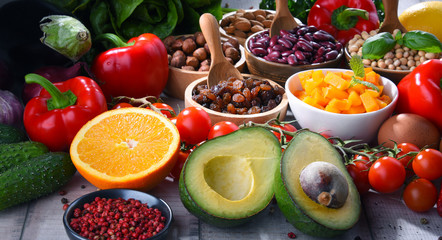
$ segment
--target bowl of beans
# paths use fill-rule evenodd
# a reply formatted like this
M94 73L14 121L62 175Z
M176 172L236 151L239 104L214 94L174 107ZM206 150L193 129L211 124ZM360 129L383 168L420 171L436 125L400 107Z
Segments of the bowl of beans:
M381 76L374 71L367 71L366 75L363 80L369 82L376 87L372 88L360 83L353 85L351 83L353 72L348 69L342 69L327 68L321 69L308 70L296 73L289 78L284 86L288 97L290 108L298 124L303 128L307 128L313 131L319 132L323 132L329 136L339 137L344 140L352 139L359 140L366 143L370 143L376 138L377 132L381 124L392 114L398 99L398 90L395 84L390 80Z
M252 35L247 39L245 49L247 67L251 74L271 79L283 85L288 78L295 73L300 71L317 68L337 67L340 63L343 55L343 48L342 44L336 41L332 35L313 26L308 26L302 25L288 31L282 29L279 35L270 38L268 29Z
M165 93L170 96L180 99L184 99L184 91L189 84L195 80L208 75L211 60L210 52L205 39L201 32L197 32L194 34L176 36L169 36L162 41L165 45L168 53L169 63L169 74L168 81L165 88ZM240 72L244 72L246 66L244 48L235 38L221 38L223 52L228 61L237 68Z
M172 210L165 201L146 193L134 190L126 189L108 189L106 190L96 191L85 195L72 202L63 215L63 223L69 239L74 240L99 239L166 239L167 234L173 218Z
M427 60L442 57L441 53L430 53L420 50L414 50L396 43L395 48L385 54L383 58L375 60L367 59L363 59L364 67L372 67L377 72L383 76L388 78L397 84L404 77L412 71L419 65ZM357 34L350 40L345 48L345 55L348 62L352 56L357 54L362 57L362 46L367 39L378 34L378 31L374 30L368 32L364 31L359 34ZM399 29L395 29L392 34L394 37L398 33Z
M272 10L254 9L239 9L236 11L225 14L219 22L220 28L220 32L221 36L228 37L233 37L237 39L241 45L244 45L247 38L253 34L264 30L269 29L273 21L276 11ZM302 24L301 20L294 18L298 24Z
M207 77L199 79L190 84L186 90L185 95L185 107L199 107L204 109L209 115L213 124L222 121L229 121L239 125L252 121L256 123L264 123L272 119L277 119L282 120L285 118L288 106L288 99L284 89L280 85L273 81L249 74L242 74L244 79L239 79L231 78L220 81L216 86L207 87Z

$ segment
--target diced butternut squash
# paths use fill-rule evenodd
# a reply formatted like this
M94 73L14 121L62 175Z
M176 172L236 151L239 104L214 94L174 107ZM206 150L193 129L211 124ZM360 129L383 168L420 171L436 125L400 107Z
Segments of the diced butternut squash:
M365 77L365 81L369 82L375 85L379 85L380 75L373 71L366 73Z
M352 103L347 100L346 99L342 100L334 98L335 99L330 100L329 104L326 106L330 106L337 109L338 110L342 111L350 109Z
M330 105L327 105L324 110L330 112L336 113L340 113L341 111L337 109Z
M330 72L329 74L328 72L324 79L324 82L329 84L340 90L345 90L350 86L350 82L342 78L342 74L340 74L341 76L338 75Z
M340 90L332 86L330 86L322 89L323 93L324 93L324 97L331 99L335 98L340 99L344 99L348 98L348 94L346 91Z
M379 97L379 92L375 90L371 89L366 89L365 92L368 93L375 98Z
M303 85L303 81L304 82L312 77L313 70L308 70L310 71L307 71L299 73L298 77L299 77L301 84L302 85Z
M362 94L361 93L360 97L363 104L365 108L366 112L370 112L374 111L379 110L379 106L377 103L376 98L371 95L370 93L366 92Z
M344 111L341 113L350 114L355 114L364 113L366 112L365 107L361 104L362 105L355 106L351 106L350 109Z
M317 104L322 105L320 106L324 107L328 104L329 100L330 99L325 98L323 95L321 88L317 88L313 90L311 95L312 95L315 100Z
M349 94L348 100L350 101L352 106L360 106L362 104L359 94L355 91L351 91Z
M350 91L356 91L359 95L365 92L366 87L362 84L357 84L353 86L348 89Z
M343 78L348 81L351 81L352 79L353 74L354 76L354 72L350 71L346 71L342 73L342 78Z

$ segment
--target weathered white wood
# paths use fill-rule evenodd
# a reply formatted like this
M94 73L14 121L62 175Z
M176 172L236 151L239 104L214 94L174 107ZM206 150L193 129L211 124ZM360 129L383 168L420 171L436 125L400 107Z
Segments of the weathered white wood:
M28 205L27 203L22 204L0 211L0 239L7 240L19 240L21 235L26 216Z

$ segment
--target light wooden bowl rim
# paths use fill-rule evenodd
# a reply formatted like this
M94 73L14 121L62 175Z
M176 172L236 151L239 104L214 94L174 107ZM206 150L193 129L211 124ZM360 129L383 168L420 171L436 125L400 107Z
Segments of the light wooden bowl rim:
M204 107L192 99L192 91L197 85L204 84L208 77L204 77L194 81L186 87L185 96L185 100L192 104L194 106L200 107L207 111L208 114L226 118L227 121L229 118L240 119L249 119L253 121L252 119L257 118L264 117L277 114L284 110L284 107L287 111L288 104L288 100L287 93L285 92L280 103L274 108L268 111L262 113L252 114L246 114L242 115L238 114L234 114L218 112ZM285 89L281 85L269 79L263 78L262 77L250 74L241 74L245 77L254 78L267 81L273 86L277 85L279 87Z

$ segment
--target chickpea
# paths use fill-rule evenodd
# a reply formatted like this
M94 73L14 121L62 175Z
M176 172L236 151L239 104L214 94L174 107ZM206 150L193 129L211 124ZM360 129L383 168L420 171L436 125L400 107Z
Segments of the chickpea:
M393 63L394 66L396 67L400 66L401 63L397 58Z
M362 60L363 64L369 66L367 65L371 65L371 61L368 59L364 59Z
M420 60L420 56L419 55L415 55L414 58L415 62L416 61Z
M357 34L354 36L354 40L355 38L357 40L362 38L361 35Z
M377 67L378 63L376 61L372 61L374 62L371 62L371 67Z
M426 59L432 59L436 58L436 54L434 53L427 53L424 55Z
M403 57L403 53L399 51L400 52L396 52L395 57L399 59Z
M392 64L390 64L389 66L388 64L388 69L393 70L395 70L396 67Z
M349 46L354 45L356 41L353 37L349 42L348 41Z
M385 62L386 65L390 65L393 64L393 60L390 58L388 59L386 59Z
M421 64L422 63L418 60L416 61L415 62L415 66L417 66Z
M412 71L417 67L414 66L410 67L409 71L410 70Z
M394 47L394 49L399 49L401 46L398 44L397 43Z
M414 60L409 60L408 59L407 66L411 68L412 67L414 67L416 63L415 62Z
M359 48L355 43L354 45L350 45L349 50L351 52L356 52L360 49Z
M386 62L384 61L382 61L382 59L378 61L378 64L379 68L385 69L387 66Z
M420 60L421 63L425 62L427 59L425 57L421 57Z
M403 47L404 51L408 51L407 52L411 50L407 47L405 46Z
M370 37L369 33L365 32L367 31L362 31L364 32L361 32L361 35L364 40L368 39Z
M401 69L399 70L408 70L408 66L404 65L401 65L400 67Z
M397 66L395 70L401 70L403 69L399 66Z
M391 52L387 52L384 56L384 59L392 59L394 56L393 52L389 51Z
M363 39L358 39L355 44L359 46L362 46L364 44L365 40Z
M401 63L401 65L407 65L408 60L405 58L401 58L399 59Z
M375 30L371 30L370 33L371 36L373 36L377 34L377 31Z
M410 55L409 51L405 51L403 54L404 59L405 58L408 58Z
M410 56L406 59L410 60L414 60L414 56Z
M424 56L425 54L425 52L421 50L419 50L418 53L419 56Z

